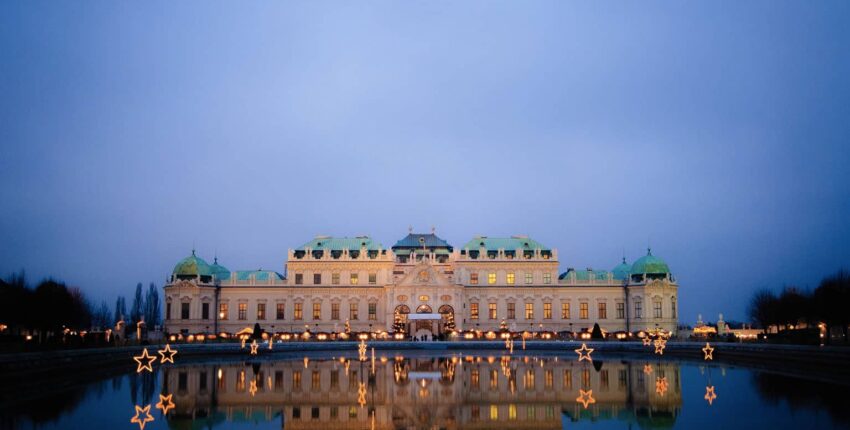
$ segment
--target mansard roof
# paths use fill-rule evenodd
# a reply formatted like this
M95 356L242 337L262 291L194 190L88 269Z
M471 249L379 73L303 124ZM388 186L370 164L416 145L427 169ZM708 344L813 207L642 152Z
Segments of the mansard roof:
M444 240L432 233L428 234L410 233L407 236L397 242L392 248L394 250L402 248L422 248L423 246L427 248L446 248L450 251L454 248Z
M358 251L363 247L370 251L382 248L382 245L368 236L357 236L352 238L346 237L318 236L295 250L297 251L303 251L310 247L313 251L322 250L339 251L343 250Z
M489 251L496 251L500 249L507 251L533 250L538 249L545 251L550 251L550 248L524 235L516 235L508 238L491 237L483 236L477 236L465 244L463 248L471 251L480 249L482 247Z
M254 280L261 281L267 281L270 279L274 279L281 280L285 279L282 274L274 271L266 270L245 270L241 271L235 271L237 281L245 281L250 280L253 275Z
M610 272L603 270L596 270L588 268L587 270L576 270L570 267L567 271L560 274L558 279L565 279L569 277L570 272L574 272L577 281L603 280L607 280Z

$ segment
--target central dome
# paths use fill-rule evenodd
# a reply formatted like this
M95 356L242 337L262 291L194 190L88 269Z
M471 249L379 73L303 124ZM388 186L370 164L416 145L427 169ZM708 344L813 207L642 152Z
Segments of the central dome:
M183 259L174 267L173 274L179 276L210 276L213 274L210 265L201 258L196 256L193 249L192 255Z
M671 274L668 265L662 260L656 257L651 254L651 249L648 249L647 255L642 257L635 261L631 268L631 274L645 274L662 275Z

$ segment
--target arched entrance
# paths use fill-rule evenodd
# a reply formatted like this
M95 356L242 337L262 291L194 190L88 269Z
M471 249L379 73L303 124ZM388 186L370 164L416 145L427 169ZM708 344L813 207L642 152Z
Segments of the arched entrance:
M417 319L412 330L413 335L421 339L426 338L430 339L436 332L433 322L434 321L422 319ZM416 308L416 314L432 314L433 312L430 306L426 304L423 304Z

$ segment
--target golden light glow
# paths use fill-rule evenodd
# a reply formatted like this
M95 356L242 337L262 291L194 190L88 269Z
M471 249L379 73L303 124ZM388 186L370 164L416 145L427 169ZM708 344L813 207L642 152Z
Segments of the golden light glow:
M575 350L575 351L579 356L578 360L579 362L584 361L582 360L592 361L591 354L594 350L595 349L587 348L587 344L583 343L582 344L581 348Z
M241 339L241 349L244 349L246 344L246 339L247 338L243 337Z
M662 338L659 338L654 341L655 348L655 352L656 354L663 355L663 351L666 346L666 340Z
M258 388L256 379L252 379L250 383L249 392L252 398L253 397L254 397L258 390Z
M713 402L717 397L717 396L715 392L715 387L711 385L707 385L709 386L706 386L706 393L704 397L705 400L707 400L710 406L714 403Z
M253 340L250 346L250 355L257 355L258 353L258 345L256 341L257 340Z
M643 347L644 346L649 346L652 344L652 340L647 336L646 336L642 338Z
M142 356L133 356L134 360L138 363L137 373L141 373L144 369L145 370L152 372L151 364L157 360L156 356L149 355L148 349L144 347ZM143 364L143 361L147 362Z
M365 340L361 340L359 345L358 347L359 361L366 361L367 357L366 358L367 346Z
M576 402L582 404L583 408L587 409L590 404L596 403L596 400L592 396L592 389L586 391L580 388L580 396L576 400Z
M160 400L156 405L156 408L162 410L162 414L166 416L170 409L175 408L175 405L172 400L172 394L169 394L166 396L159 394Z
M664 396L665 395L668 388L668 383L666 377L658 377L656 380L656 393L660 395L660 396Z
M268 349L271 350L273 349L274 339L270 337L268 340Z
M150 413L150 409L151 405L148 405L143 408L135 404L135 416L131 418L130 422L133 424L138 424L140 429L143 430L145 426L148 422L154 421L153 417ZM144 416L141 415L144 414Z
M177 352L177 351L171 349L169 344L167 344L164 350L157 350L161 357L160 363L171 362L173 365L174 361L173 359Z
M359 383L358 394L358 403L362 409L366 404L366 384L361 382Z
M643 369L644 373L648 375L652 373L653 371L652 367L650 364L646 364Z
M708 361L709 360L713 360L713 352L715 348L711 347L709 343L706 343L705 347L701 349L704 353L704 360Z

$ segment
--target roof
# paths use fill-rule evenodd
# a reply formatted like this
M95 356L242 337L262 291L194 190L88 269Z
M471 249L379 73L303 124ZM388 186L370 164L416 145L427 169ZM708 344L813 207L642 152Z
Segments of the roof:
M423 246L429 248L447 248L451 250L452 246L442 239L432 233L428 234L410 233L407 236L397 242L392 248L394 250L398 248L422 248Z
M580 281L601 280L607 280L609 272L605 270L595 270L591 269L583 270L577 270L570 268L565 272L559 275L559 279L564 279L568 277L571 272L575 272L576 280Z
M650 249L647 250L647 255L640 258L632 265L631 272L633 274L669 274L670 272L668 265L661 259L652 255Z
M503 248L506 251L533 250L537 249L549 251L551 249L527 236L512 236L508 238L504 238L480 236L476 236L462 247L465 249L477 250L483 246L489 251L496 251Z
M201 258L196 256L194 250L192 250L192 254L179 262L175 266L173 270L173 275L188 276L211 276L212 272L211 268L206 261Z
M611 271L613 273L614 279L621 280L627 279L631 272L632 266L627 263L625 257L624 257L621 263L614 267Z
M253 280L260 281L267 281L271 279L282 280L284 279L283 275L277 272L266 270L245 270L241 271L236 271L236 281L246 281L250 280L253 275Z
M219 279L230 279L230 270L223 266L218 264L217 257L215 257L214 262L210 267L211 273Z
M377 250L383 246L380 243L371 239L369 236L357 236L352 238L346 237L318 236L295 250L303 251L307 248L314 250L322 250L339 251L344 250L355 251L359 251L364 245L367 250Z

